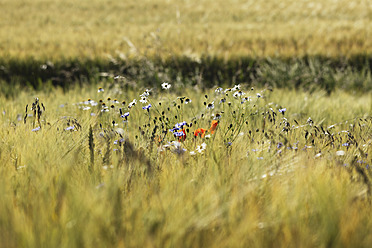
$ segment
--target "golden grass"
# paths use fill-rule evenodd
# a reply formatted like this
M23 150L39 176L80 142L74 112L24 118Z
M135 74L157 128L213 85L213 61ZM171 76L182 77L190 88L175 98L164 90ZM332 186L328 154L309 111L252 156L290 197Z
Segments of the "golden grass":
M257 247L369 247L372 243L372 225L370 196L367 192L368 186L355 168L361 168L371 180L371 168L364 167L372 162L371 127L372 99L369 94L358 95L337 91L329 97L321 92L308 93L285 90L260 90L242 89L253 101L242 104L230 94L231 107L217 104L222 95L216 95L213 90L202 92L196 88L186 88L172 84L171 92L182 91L181 96L154 88L149 99L153 105L149 112L141 108L144 104L139 103L129 111L128 124L120 121L118 106L106 113L100 113L101 106L96 106L87 111L79 108L79 102L92 98L97 101L109 97L129 102L143 91L118 91L118 86L101 85L106 90L100 94L95 87L76 88L64 93L56 89L48 93L20 91L18 98L11 100L0 97L1 114L0 119L0 186L0 247ZM175 139L169 132L163 144L152 146L150 137L155 117L160 118L159 109L170 122L170 126L183 120L190 122L194 116L197 122L189 130L208 126L214 113L224 110L217 131L209 139L193 138L190 132L182 146L188 150L181 156L162 146ZM16 118L19 113L23 118L25 105L31 103L37 95L47 108L42 117L42 130L32 132L32 116L28 117L26 124ZM114 119L124 131L124 139L135 146L134 152L127 151L128 147L113 144L120 136L110 130ZM88 142L90 125L94 131L94 168L90 170L90 150ZM317 128L324 127L336 140L330 145L328 136L305 123L310 116ZM83 128L77 131L65 131L68 119L76 118ZM277 109L287 107L284 117L294 126L288 133L282 130L283 115ZM203 141L208 145L203 153L192 156L188 153ZM265 126L262 112L271 111L270 107L277 113L275 126L266 116ZM229 124L233 124L233 129L239 129L240 113L245 113L248 123L242 122L239 132L228 131ZM180 96L191 97L192 103L178 108ZM214 111L206 110L203 102L215 100ZM154 170L150 175L143 164L148 158ZM337 133L347 129L359 144L352 143L346 133ZM277 149L277 144L285 140L289 143ZM340 150L346 151L344 157L334 154ZM366 163L360 164L354 160L355 156ZM306 130L310 132L309 138L304 138ZM262 94L262 98L255 97L258 91ZM272 138L267 139L262 129ZM226 141L233 141L231 146L226 145ZM336 124L335 128L327 128L332 124ZM346 142L350 142L350 146L342 146ZM298 145L298 149L287 149ZM90 112L99 114L91 117Z
M228 58L234 56L300 56L304 55L347 56L358 54L371 54L372 50L371 36L372 16L372 6L369 0L353 1L342 0L290 1L267 1L215 0L197 1L193 0L183 1L135 1L131 0L125 1L93 0L73 1L29 0L25 1L3 0L0 4L0 56L21 58L32 57L44 59L77 58L104 58L108 55L129 57L141 55L166 57L183 55L197 59L201 55L213 55Z

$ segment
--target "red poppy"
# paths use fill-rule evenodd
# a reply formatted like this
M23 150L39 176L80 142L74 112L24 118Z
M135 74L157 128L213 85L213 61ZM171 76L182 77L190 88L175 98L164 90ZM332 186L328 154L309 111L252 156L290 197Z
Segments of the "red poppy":
M209 130L211 134L214 134L216 127L217 129L218 121L217 120L213 120L211 124L211 126Z
M183 129L179 132L183 132L184 135L180 136L179 139L180 143L182 141L185 141L186 137L186 133L185 129Z
M201 128L199 128L194 131L194 135L195 137L199 136L203 138L204 138L205 134L205 132L208 130Z

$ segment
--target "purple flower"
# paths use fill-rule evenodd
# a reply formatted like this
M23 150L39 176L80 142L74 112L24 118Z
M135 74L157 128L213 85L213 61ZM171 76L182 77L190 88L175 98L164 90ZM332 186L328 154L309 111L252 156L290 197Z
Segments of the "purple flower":
M34 132L36 132L40 130L42 128L39 127L37 127L31 130Z
M65 129L67 131L74 130L75 128L74 124L73 126L70 126Z

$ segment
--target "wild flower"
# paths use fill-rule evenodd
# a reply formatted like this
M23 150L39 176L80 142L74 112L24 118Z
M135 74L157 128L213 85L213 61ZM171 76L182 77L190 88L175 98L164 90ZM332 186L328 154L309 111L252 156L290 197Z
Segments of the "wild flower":
M238 85L235 85L232 90L235 91L240 90L241 87L239 83Z
M70 126L65 129L67 131L71 131L75 129L75 126L73 125L74 126Z
M179 130L181 128L177 127L175 127L171 129L168 130L173 133L174 132Z
M193 101L191 99L187 98L185 100L185 104L191 103Z
M314 123L312 119L311 118L310 116L307 121L307 125L308 123L311 127L313 123Z
M194 131L194 136L196 137L200 136L198 137L204 138L205 136L205 132L208 130L201 128L199 128Z
M212 102L207 105L207 109L214 109L214 101Z
M342 146L348 147L350 144L349 143L346 143L342 144Z
M215 93L221 93L223 90L223 88L219 87L215 89Z
M153 105L149 104L146 106L142 107L142 109L149 111L149 110L152 106Z
M142 97L146 97L150 96L150 91L152 90L147 89L139 96Z
M336 155L339 156L344 156L345 155L345 151L339 150L341 151L336 151Z
M196 151L199 153L201 153L206 149L207 145L207 144L203 142L201 145L197 146Z
M219 101L220 104L226 102L226 98L224 98L220 99L220 103Z
M35 127L37 128L32 129L32 132L36 132L40 130L42 128L38 127Z
M244 97L243 99L242 97L241 104L242 104L246 102L247 101L251 101L251 98L249 97Z
M101 87L98 88L98 93L104 92L104 89Z
M173 153L180 155L184 154L187 150L188 149L182 148L182 143L181 143L177 141L171 141L173 142L168 142L168 144L164 145L163 148L170 148L170 151Z
M280 109L278 111L283 114L284 114L284 112L288 109L285 108Z
M217 113L214 117L213 119L216 120L221 119L221 114Z
M188 124L186 123L188 122L185 121L175 124L175 128L179 128L180 129L184 126Z
M277 145L278 150L279 149L284 146L282 142L279 142Z
M217 127L219 122L217 120L213 120L211 124L211 126L209 130L210 133L213 134L214 134L215 131Z
M147 103L148 101L147 102L147 97L144 96L143 95L139 101L142 103Z
M161 84L162 88L162 89L167 90L171 88L171 84L165 82Z
M136 105L137 101L135 98L133 101L129 103L128 107L129 109Z
M81 110L85 111L91 109L91 108L87 106L88 107L85 107Z
M245 93L240 90L235 92L234 91L233 97L235 97L235 98L243 96Z
M180 130L182 131L175 132L172 134L176 137L178 137L179 141L185 141L186 137L186 133L185 129Z
M261 98L263 96L259 93L256 93L257 98Z
M127 112L123 114L119 117L123 118L127 118L128 117L130 113L128 112Z
M183 131L182 130L178 132L175 132L173 133L175 137L180 137L185 135Z

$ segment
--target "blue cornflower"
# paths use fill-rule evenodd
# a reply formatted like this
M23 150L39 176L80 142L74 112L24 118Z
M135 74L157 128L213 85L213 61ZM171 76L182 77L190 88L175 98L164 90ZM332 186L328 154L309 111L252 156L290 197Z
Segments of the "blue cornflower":
M285 108L280 109L278 111L283 114L284 114L284 112L288 109Z
M179 129L183 127L183 126L187 124L187 122L185 121L178 123L175 125L175 128L179 128Z
M119 117L124 118L125 118L129 116L129 112L127 112L125 113Z
M181 137L185 135L184 132L180 131L181 132L176 132L172 133L176 136L174 137Z
M75 128L74 124L73 126L70 126L65 129L67 131L72 130L76 129Z
M149 111L149 110L152 105L150 104L141 108L148 111Z
M169 129L170 132L174 132L180 130L180 128L178 127L174 127L173 129Z

